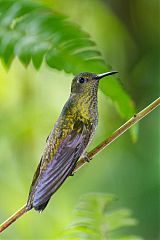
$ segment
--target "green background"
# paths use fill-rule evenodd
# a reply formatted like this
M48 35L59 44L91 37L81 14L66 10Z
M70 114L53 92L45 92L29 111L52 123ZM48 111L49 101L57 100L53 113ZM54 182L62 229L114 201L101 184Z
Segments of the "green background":
M157 109L139 123L139 136L137 142L133 143L128 132L121 137L96 157L73 177L69 178L59 191L55 194L45 211L40 215L34 210L19 220L5 232L4 239L54 239L72 219L72 210L82 194L92 192L114 193L119 198L114 207L126 207L132 210L134 216L140 223L135 227L129 228L127 232L139 235L146 239L158 239L159 209L159 161L159 128L158 109ZM25 203L27 198L29 189L33 174L40 159L46 139L56 120L70 92L70 86L73 76L51 69L44 64L38 72L31 65L26 69L15 59L11 67L8 71L0 64L0 220L2 221ZM58 2L46 1L53 9L66 15L73 21L79 24L83 30L87 31L96 42L105 59L113 69L118 71L122 83L135 102L138 111L145 107L158 96L159 78L159 60L158 56L160 51L158 29L158 22L159 2L155 0L150 1L144 0L113 0L107 1L89 0L63 1ZM95 137L90 149L108 136L123 123L111 101L99 91L99 126Z

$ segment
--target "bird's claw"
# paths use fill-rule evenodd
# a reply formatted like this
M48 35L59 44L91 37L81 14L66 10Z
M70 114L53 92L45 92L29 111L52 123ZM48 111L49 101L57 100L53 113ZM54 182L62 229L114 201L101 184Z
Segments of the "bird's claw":
M74 176L74 173L71 173L70 176Z
M90 157L89 159L88 153L85 153L83 157L85 160L85 161L89 163L91 159Z
M86 151L83 155L84 160L88 163L90 162L91 158L89 157L87 152ZM70 173L69 177L70 176L74 176L74 172Z

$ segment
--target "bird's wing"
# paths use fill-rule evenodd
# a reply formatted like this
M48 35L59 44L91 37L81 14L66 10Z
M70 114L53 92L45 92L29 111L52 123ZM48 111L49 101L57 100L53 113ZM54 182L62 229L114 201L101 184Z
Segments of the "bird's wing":
M89 132L86 128L84 123L81 124L80 123L78 129L73 129L61 143L52 159L45 168L45 170L41 172L40 173L38 177L35 181L33 188L31 190L29 197L31 200L32 207L33 207L38 210L41 210L37 207L41 206L49 200L52 195L61 185L67 177L69 175L70 175L74 168L77 161L82 154L89 140ZM43 170L43 166L41 166L42 168Z

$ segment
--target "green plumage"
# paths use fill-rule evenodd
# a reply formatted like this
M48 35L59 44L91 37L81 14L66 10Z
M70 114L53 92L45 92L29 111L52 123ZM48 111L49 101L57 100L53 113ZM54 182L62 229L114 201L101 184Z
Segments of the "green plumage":
M28 209L35 208L35 210L42 211L46 206L49 200L53 194L61 185L65 180L72 172L77 162L80 157L84 152L86 148L92 139L95 132L98 121L97 96L98 85L101 78L108 75L116 73L117 72L110 72L106 73L97 75L92 73L81 73L74 78L72 82L71 91L70 97L64 106L62 111L54 127L49 136L40 162L36 172L34 176L30 190L29 196L27 204Z

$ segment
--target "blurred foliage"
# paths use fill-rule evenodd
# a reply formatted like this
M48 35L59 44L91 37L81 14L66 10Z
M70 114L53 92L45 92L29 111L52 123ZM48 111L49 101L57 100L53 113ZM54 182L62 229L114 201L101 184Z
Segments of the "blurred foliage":
M114 202L115 198L114 196L105 194L95 193L91 193L93 194L88 194L84 196L80 199L79 203L75 210L75 218L73 222L66 228L59 239L81 240L82 239L105 240L109 239L112 240L117 239L122 240L140 240L141 238L137 236L127 236L119 234L118 229L127 227L128 226L133 226L137 224L137 221L130 216L131 212L128 209L112 210L108 207Z
M159 239L159 161L159 124L158 111L157 109L139 123L139 139L134 145L131 141L128 132L95 157L92 162L87 165L73 177L68 179L55 195L44 212L40 215L33 210L19 220L3 234L2 239L56 239L61 231L72 221L71 213L81 195L91 192L113 193L119 200L110 206L113 210L124 208L131 209L139 223L135 226L125 228L125 233L122 228L117 231L122 235L138 235L148 240ZM39 71L36 70L32 60L26 68L15 57L9 69L4 68L4 59L0 65L0 192L0 218L1 222L22 206L26 201L33 174L41 157L46 139L56 120L70 92L70 85L73 75L51 68L43 61ZM75 23L80 26L80 31L86 32L91 36L90 40L96 43L97 47L91 46L95 50L99 49L105 62L109 62L113 69L118 71L125 89L134 100L139 111L159 96L159 84L160 72L159 61L160 41L158 35L159 4L157 0L150 1L142 0L75 0L60 1L44 0L40 4L49 10L52 15L61 13L69 17L65 21L71 24ZM111 78L102 81L99 93L99 125L93 142L90 149L103 140L123 123L111 102L104 92L109 96L116 94L112 90L112 82L119 82ZM30 51L31 45L23 49ZM40 1L30 1L34 5ZM4 16L9 16L6 11ZM18 6L20 1L16 1ZM34 26L34 21L30 24ZM38 14L35 18L39 19ZM0 11L3 7L1 4Z
M81 30L78 25L69 21L64 15L53 11L45 5L31 0L0 0L0 55L5 65L9 66L14 58L17 56L22 63L26 66L32 61L35 68L39 69L44 59L50 68L55 68L59 70L64 70L68 73L76 74L85 71L99 73L105 72L110 69L105 63L99 51L96 50L95 46L95 42L91 40L89 34ZM107 95L115 102L119 112L124 119L127 119L133 115L135 111L135 108L133 102L122 87L118 80L114 77L110 77L110 81L107 81L101 88L106 95Z

